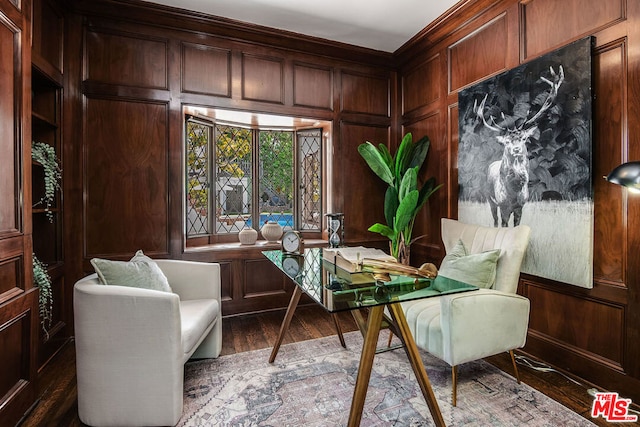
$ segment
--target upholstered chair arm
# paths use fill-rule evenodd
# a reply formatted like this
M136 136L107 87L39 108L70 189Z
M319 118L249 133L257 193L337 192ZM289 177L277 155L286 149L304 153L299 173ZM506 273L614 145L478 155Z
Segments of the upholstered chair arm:
M160 407L168 408L179 417L182 408L165 390L182 390L183 383L181 329L178 295L166 292L129 287L98 284L95 274L78 282L74 288L74 308L78 381L78 392L79 406L84 407L88 402L117 401L117 406L124 413L136 413L136 408L129 407L140 401L140 396L148 396ZM114 419L116 423L125 421L119 419L112 406L104 407L105 413L98 415L98 419ZM132 425L139 423L149 423L150 414L140 413L140 420L125 420ZM117 396L113 395L112 390L119 390ZM102 411L97 407L93 413ZM91 424L91 419L82 421Z
M441 299L441 321L444 358L446 362L453 366L503 352L523 347L526 341L529 316L530 303L527 298L517 295L489 289L478 289L480 290L444 296Z
M173 292L179 295L181 300L210 299L215 299L220 301L220 268L218 263L211 263L176 260L166 260L156 259L155 261L167 278Z

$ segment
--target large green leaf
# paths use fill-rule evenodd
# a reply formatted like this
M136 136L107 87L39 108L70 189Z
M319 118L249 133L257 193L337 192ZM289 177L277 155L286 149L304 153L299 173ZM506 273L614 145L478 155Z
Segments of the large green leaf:
M415 144L413 149L412 156L409 163L408 168L417 168L418 172L422 166L426 158L430 145L430 141L428 137L424 136Z
M407 133L403 138L395 157L395 165L394 171L397 182L400 182L406 170L407 166L409 162L409 157L411 153L412 147L412 133Z
M392 170L394 166L394 161L392 156L389 151L387 146L383 144L379 144L378 150L382 156L390 170Z
M417 171L414 169L408 169L405 173L400 184L399 195L399 200L402 201L406 197L408 193L412 191L417 190Z
M416 208L416 213L426 202L431 195L443 185L441 184L437 186L435 184L435 179L436 178L432 177L427 180L420 190L419 192L419 196Z
M394 232L399 233L404 230L413 218L415 214L414 213L417 205L419 193L417 190L415 190L408 193L406 197L401 201L397 211L394 226Z
M399 204L398 192L396 188L392 186L388 186L387 190L385 194L384 209L385 220L390 227L393 227L394 221Z
M369 231L378 233L390 239L394 239L395 238L395 234L393 229L392 229L386 225L378 223L374 224L368 228Z
M368 142L358 145L358 151L374 173L389 185L393 185L394 180L394 176L386 162L384 157L372 143Z

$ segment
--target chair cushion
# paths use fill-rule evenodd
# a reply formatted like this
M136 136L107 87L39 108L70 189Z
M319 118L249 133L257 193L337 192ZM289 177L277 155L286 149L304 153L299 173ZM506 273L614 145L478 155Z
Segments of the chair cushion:
M181 334L183 352L187 358L192 354L200 339L204 337L206 330L212 326L219 314L220 308L217 300L213 299L199 299L195 300L180 300Z
M107 285L113 285L135 287L168 292L173 292L166 277L157 264L139 249L130 261L115 261L97 258L94 258L90 261L94 268L102 284Z
M495 249L482 252L475 254L469 254L462 240L458 240L456 244L443 260L437 275L432 285L433 289L440 291L446 291L450 286L450 279L466 283L483 288L490 288L494 285L496 274L497 263L501 253L501 249Z
M416 345L421 348L442 359L444 358L443 338L440 313L441 311L440 297L433 297L401 303L406 319L409 328L415 340Z

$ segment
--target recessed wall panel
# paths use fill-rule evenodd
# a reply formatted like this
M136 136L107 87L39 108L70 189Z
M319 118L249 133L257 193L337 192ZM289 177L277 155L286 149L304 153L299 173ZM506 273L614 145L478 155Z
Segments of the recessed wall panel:
M0 158L2 158L2 168L0 168L0 235L4 232L13 232L18 229L15 200L21 200L17 193L16 178L16 165L14 161L16 153L20 151L20 145L17 139L15 132L19 118L16 112L16 103L15 94L21 92L16 79L17 60L20 56L18 44L19 40L14 29L8 27L0 22L0 117L3 123L0 127Z
M0 377L0 396L8 396L9 391L14 391L18 388L26 385L29 379L29 373L28 369L30 356L30 312L27 311L1 325L0 323L0 357L0 366L2 366L3 373Z
M242 61L243 72L242 87L242 99L284 104L284 60L280 58L267 57L243 54Z
M20 276L21 266L22 266L20 259L15 258L2 261L0 264L0 301L3 295L18 288L22 287Z
M407 113L432 102L439 98L439 90L441 75L441 55L438 54L419 65L409 70L402 79L402 91L403 113Z
M567 346L572 346L579 349L602 357L618 364L622 363L624 324L624 311L623 307L551 291L529 283L527 295L531 302L529 329L546 336L554 340L558 340Z
M294 105L301 106L315 107L330 110L332 109L333 89L332 69L301 64L294 64L293 71L293 85Z
M245 274L244 293L243 291L244 298L249 298L263 296L271 294L283 295L286 291L284 285L286 280L280 271L269 261L265 260L247 260L244 262L245 270ZM250 278L260 278L260 280L254 280Z
M361 113L389 117L389 79L387 78L343 72L341 78L341 102L343 112Z
M389 146L389 128L385 126L373 126L351 123L341 123L341 140L343 144L334 155L339 163L334 165L336 175L334 179L344 193L343 199L349 202L344 204L342 211L345 217L345 239L353 241L364 241L378 238L387 239L367 231L368 227L377 222L386 223L383 210L384 202L384 195L387 185L371 171L356 149L358 145L367 141L371 142L376 146L383 144Z
M86 36L86 79L92 81L100 83L147 88L168 89L167 76L167 42L163 40L149 39L122 34L94 31L87 31Z
M185 43L182 46L182 90L185 92L208 94L216 96L231 97L231 53L229 50L216 48L208 46Z
M623 133L626 90L625 60L626 56L626 40L620 40L595 52L593 59L594 74L598 84L593 86L594 94L593 122L597 124L606 122L607 126L593 126L594 141L607 141L608 144L593 143L593 158L598 160L591 165L594 169L593 177L605 176L618 165L623 162L624 137ZM604 280L625 286L624 261L625 244L624 203L623 198L626 190L619 186L611 184L603 179L593 179L595 219L594 220L594 255L593 260L594 276L595 280Z
M478 30L449 47L448 51L449 59L449 70L450 92L454 92L467 85L506 68L507 60L507 45L508 29L506 15L501 15Z
M143 102L88 99L86 103L86 120L84 185L85 191L85 234L86 256L91 257L99 255L131 255L140 248L151 256L168 254L168 216L169 206L168 183L169 178L168 161L169 152L167 130L168 109L166 105Z
M526 2L522 2L524 53L525 58L530 58L538 55L573 38L593 32L610 24L625 18L625 0L565 0L561 1L553 0L533 0Z

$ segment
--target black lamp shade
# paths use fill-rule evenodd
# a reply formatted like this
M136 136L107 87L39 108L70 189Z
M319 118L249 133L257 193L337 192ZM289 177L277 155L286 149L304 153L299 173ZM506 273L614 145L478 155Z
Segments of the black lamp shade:
M606 178L610 182L631 188L638 189L640 190L640 161L635 161L622 164L613 169Z

